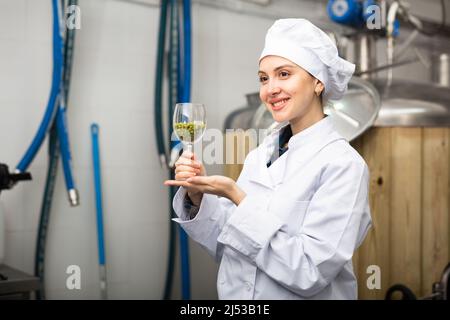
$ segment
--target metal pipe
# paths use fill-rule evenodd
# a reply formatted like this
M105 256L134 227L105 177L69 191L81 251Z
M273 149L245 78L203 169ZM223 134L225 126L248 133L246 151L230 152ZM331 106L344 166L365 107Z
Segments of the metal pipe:
M399 3L400 2L396 1L391 4L387 16L387 59L388 65L392 65L394 60L394 24L399 7ZM393 77L393 72L392 68L389 68L387 76L387 86L391 86Z
M432 67L432 79L434 83L436 83L441 86L446 87L450 87L450 55L446 53L441 53L436 57L434 57Z
M420 61L420 59L418 58L411 58L413 59L409 59L393 63L394 64L388 64L375 67L374 68L363 71L358 71L354 73L355 76L359 76L363 79L365 75L378 72L378 71L382 71L387 69L391 69L395 67L401 66L412 63Z
M360 73L363 79L368 79L376 77L376 73L366 71L372 70L376 65L376 45L374 36L370 34L365 33L361 33L356 36L354 49L355 51L355 61L357 72Z

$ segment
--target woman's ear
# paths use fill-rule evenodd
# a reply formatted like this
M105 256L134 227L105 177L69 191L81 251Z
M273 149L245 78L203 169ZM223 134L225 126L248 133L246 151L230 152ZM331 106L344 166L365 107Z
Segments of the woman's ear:
M315 82L316 80L315 88L314 90L316 95L319 96L320 96L324 89L324 85L323 84L320 80L316 79Z

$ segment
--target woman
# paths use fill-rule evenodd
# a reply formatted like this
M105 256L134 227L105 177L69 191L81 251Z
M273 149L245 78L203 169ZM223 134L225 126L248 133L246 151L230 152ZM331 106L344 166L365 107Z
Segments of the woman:
M283 19L275 22L266 35L265 46L259 61L260 97L272 114L275 121L288 124L267 137L259 147L249 153L237 182L222 176L207 176L203 167L192 154L184 153L176 164L176 180L167 180L166 185L181 186L172 203L179 218L175 219L193 239L206 248L220 263L217 286L220 299L357 299L357 286L351 260L354 251L362 242L371 224L368 196L369 175L367 165L355 150L335 131L329 118L323 114L323 101L341 98L354 70L354 65L340 58L335 45L325 33L305 19Z

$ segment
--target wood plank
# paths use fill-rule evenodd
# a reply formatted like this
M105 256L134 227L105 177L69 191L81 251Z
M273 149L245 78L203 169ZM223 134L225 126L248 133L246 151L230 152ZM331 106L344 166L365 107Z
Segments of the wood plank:
M359 250L359 287L360 299L383 299L389 284L390 267L389 262L390 234L390 226L389 221L390 217L391 173L391 128L373 128L365 134L364 138L362 154L368 165L370 173L370 192L369 197L372 220L372 227ZM372 274L367 274L367 268L372 265L379 266L381 273L381 289L369 289L367 285L367 279Z
M449 260L449 223L448 219L449 211L449 146L449 129L445 128L425 128L423 134L423 197L422 220L421 224L423 237L422 242L422 289L421 296L425 296L431 294L432 290L432 284L440 279L442 272Z
M422 129L418 128L392 128L392 185L390 219L391 230L390 231L390 284L401 283L407 286L418 296L421 291L421 258L422 254L421 249L421 224L422 190L422 172L421 168L422 164Z

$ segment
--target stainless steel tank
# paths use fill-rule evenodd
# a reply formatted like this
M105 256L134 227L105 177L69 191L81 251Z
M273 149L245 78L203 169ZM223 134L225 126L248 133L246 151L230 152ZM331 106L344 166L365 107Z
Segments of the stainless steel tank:
M376 126L388 126L441 127L445 127L450 126L450 89L446 87L435 84L419 83L398 80L394 81L390 87L385 87L386 80L382 79L372 81L380 93L382 103L380 110L374 124Z

